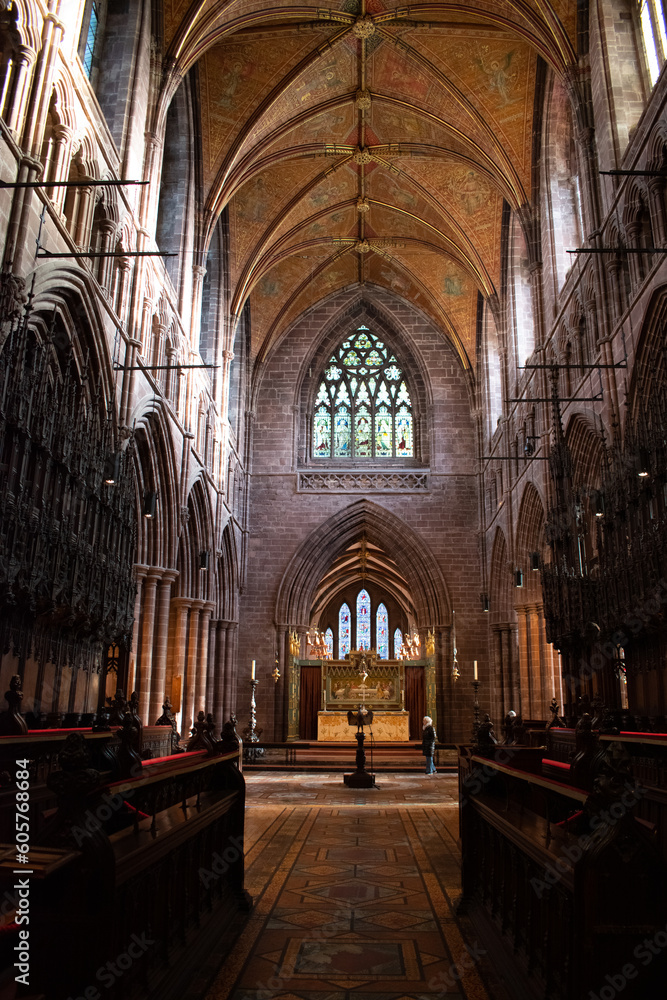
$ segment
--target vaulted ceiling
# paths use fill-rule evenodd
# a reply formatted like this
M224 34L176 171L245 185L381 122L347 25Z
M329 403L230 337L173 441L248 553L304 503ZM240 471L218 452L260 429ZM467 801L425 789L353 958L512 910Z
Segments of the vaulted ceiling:
M197 65L205 206L209 233L223 208L229 208L232 311L239 314L248 296L251 304L254 355L261 354L303 310L333 291L358 283L382 285L414 303L434 320L453 344L465 366L475 362L477 291L488 297L500 289L502 201L516 209L530 204L537 57L561 75L576 63L576 0L478 0L472 5L434 2L400 7L388 0L341 0L319 7L287 2L279 6L265 0L164 0L164 37L174 81Z

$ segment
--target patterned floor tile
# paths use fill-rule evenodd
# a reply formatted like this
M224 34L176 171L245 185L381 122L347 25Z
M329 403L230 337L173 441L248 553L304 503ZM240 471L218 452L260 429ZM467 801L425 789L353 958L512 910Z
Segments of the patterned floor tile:
M212 983L206 1000L445 1000L509 1000L505 994L492 996L486 988L481 965L467 970L460 983L452 985L448 972L463 952L466 941L453 908L460 891L456 777L439 776L437 782L413 775L382 775L376 788L360 793L344 787L340 774L294 775L247 775L246 843L248 847L245 883L254 897L254 908L235 948Z

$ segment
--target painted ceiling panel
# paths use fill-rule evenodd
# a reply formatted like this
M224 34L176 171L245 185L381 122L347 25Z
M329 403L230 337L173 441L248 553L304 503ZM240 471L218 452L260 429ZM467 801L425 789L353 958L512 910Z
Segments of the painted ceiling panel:
M350 284L372 282L405 297L430 316L459 352L463 365L474 364L478 289L487 297L500 289L502 200L530 212L534 117L539 56L559 74L576 65L576 0L474 0L472 5L429 3L406 6L393 0L340 0L319 6L258 0L164 0L164 29L174 74L198 66L202 154L204 232L210 233L218 213L228 205L232 256L230 275L233 309L238 313L249 295L254 356L266 354L272 339L321 297Z
M331 208L335 216L338 212L333 206L339 206L351 200L356 201L357 193L357 177L347 169L339 169L321 180L316 186L307 192L276 230L275 239L281 238L293 228L300 225L313 215L322 213ZM340 227L333 216L328 216L328 220L323 221L325 226L330 222L337 228L339 236ZM352 209L352 220L356 219L355 210ZM324 165L320 161L320 168Z
M235 280L255 248L261 245L274 220L283 212L295 193L294 178L283 162L279 162L251 178L232 200L229 213L233 264L232 279ZM300 165L299 181L304 184L322 170L322 164L314 160Z
M252 350L255 356L269 347L266 335L270 330L274 337L282 330L286 329L303 311L324 297L357 280L358 270L356 255L346 254L316 274L312 260L291 258L276 266L266 277L261 280L253 291L250 300L253 319L252 330Z

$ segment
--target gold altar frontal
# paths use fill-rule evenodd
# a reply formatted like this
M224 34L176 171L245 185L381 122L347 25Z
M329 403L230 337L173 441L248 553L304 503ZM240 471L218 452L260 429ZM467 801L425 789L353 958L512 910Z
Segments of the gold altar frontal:
M372 731L375 742L409 742L409 713L405 711L374 711ZM318 741L329 742L354 742L355 727L348 724L347 712L337 711L324 711L318 713ZM364 730L368 735L369 730L366 726Z

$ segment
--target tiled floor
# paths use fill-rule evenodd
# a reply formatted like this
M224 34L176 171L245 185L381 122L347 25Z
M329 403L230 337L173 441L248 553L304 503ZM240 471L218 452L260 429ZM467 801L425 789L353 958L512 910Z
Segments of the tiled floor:
M443 773L432 777L395 774L379 776L377 788L361 791L346 788L340 774L247 775L246 847L246 884L255 906L236 946L212 984L206 1000L343 1000L403 1000L454 997L476 1000L506 1000L474 938L453 913L459 889L457 778Z

